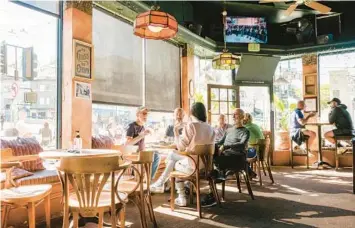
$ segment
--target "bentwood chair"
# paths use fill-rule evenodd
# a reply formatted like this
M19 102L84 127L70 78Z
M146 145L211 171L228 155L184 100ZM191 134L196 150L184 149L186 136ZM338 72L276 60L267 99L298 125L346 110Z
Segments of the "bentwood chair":
M227 176L234 175L236 179L239 192L240 194L241 192L241 185L240 176L242 175L244 179L249 194L253 201L254 197L250 182L248 171L248 164L245 152L231 156L219 156L215 158L215 164L219 170L223 173L223 177L216 181L223 183L222 184L222 199L225 200L225 184L227 177Z
M207 179L213 194L219 205L220 205L220 200L217 191L216 185L213 179L207 177L213 169L213 156L215 149L215 144L207 144L205 145L196 145L194 151L188 152L179 152L179 154L185 156L189 159L191 159L194 164L194 169L191 174L187 174L183 172L179 171L175 171L171 172L170 177L171 185L171 189L170 206L173 211L175 207L174 201L175 197L174 198L175 192L175 180L185 182L183 181L188 181L192 183L190 191L190 203L193 203L193 188L195 188L196 192L197 206L197 210L201 219L202 217L201 207L200 188L200 178ZM199 173L200 168L200 164L204 166L204 173L201 178Z
M103 227L103 216L104 212L111 211L111 227L116 227L116 207L120 207L120 218L124 220L125 206L127 199L127 194L123 193L117 191L117 185L120 178L121 177L115 178L115 172L119 172L123 173L130 165L130 162L122 162L117 154L112 156L92 157L74 157L62 158L57 168L63 189L64 207L63 224L63 228L69 227L69 213L73 213L73 227L78 228L78 222L79 214L83 217L94 217L99 213L99 222L98 227ZM110 191L102 191L106 183L110 183ZM69 193L69 185L72 186L73 192Z
M258 155L254 158L247 159L248 163L256 167L259 177L259 182L261 187L262 185L261 168L263 169L263 173L266 177L267 175L265 170L265 166L268 172L269 177L272 183L274 183L274 181L271 170L270 163L270 155L271 157L270 148L270 138L265 138L267 139L259 139L256 144L249 144L249 147L255 148Z
M21 207L27 208L29 223L28 221L29 228L36 228L36 215L35 217L36 207L42 203L44 203L46 222L46 227L50 228L50 195L52 188L52 186L48 184L40 185L18 186L14 180L12 174L15 168L22 168L22 162L39 159L37 155L16 156L12 156L12 149L1 149L1 156L2 159L1 164L1 171L6 171L5 189L0 190L1 202L2 217L1 222L1 228L7 228L7 220L9 216L11 210L16 208Z
M129 196L129 200L135 204L139 211L140 215L141 227L143 228L147 227L147 224L145 212L145 206L147 206L149 217L154 227L158 227L157 223L153 209L151 194L149 186L151 181L151 173L154 151L142 151L137 154L124 155L124 159L126 159L132 162L132 165L130 175L125 174L125 178L119 182L118 187L118 191L126 192Z

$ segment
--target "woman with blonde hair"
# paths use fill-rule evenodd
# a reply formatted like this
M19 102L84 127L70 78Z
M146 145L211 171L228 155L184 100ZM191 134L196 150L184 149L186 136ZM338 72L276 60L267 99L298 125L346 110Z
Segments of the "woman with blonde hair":
M257 143L259 139L264 139L264 136L262 132L260 127L252 122L253 120L253 118L251 114L249 113L245 113L243 123L245 128L247 128L250 134L249 140L249 144L255 144ZM247 158L253 158L257 155L256 150L254 147L249 147L247 153ZM256 177L256 174L250 169L249 168L250 175L252 178Z

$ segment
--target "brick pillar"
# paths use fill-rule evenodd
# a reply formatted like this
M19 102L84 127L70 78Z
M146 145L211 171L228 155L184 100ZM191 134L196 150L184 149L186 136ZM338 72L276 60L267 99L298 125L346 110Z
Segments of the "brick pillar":
M63 24L63 83L62 88L63 90L62 112L62 148L68 148L75 135L75 131L79 130L83 141L83 148L91 148L92 118L92 105L91 94L89 99L76 98L74 88L75 90L75 81L80 81L91 84L91 80L74 77L73 39L75 39L92 45L92 1L68 1L64 3Z

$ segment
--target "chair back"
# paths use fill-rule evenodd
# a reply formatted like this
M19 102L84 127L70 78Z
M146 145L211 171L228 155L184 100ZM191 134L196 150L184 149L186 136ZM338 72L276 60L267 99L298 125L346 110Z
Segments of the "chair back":
M265 157L265 152L267 152L266 149L266 141L268 140L264 139L258 139L257 141L256 152L257 150L257 155L259 159L259 160L263 161L266 156Z
M79 211L82 216L87 217L95 217L98 212L97 205L98 207L100 196L105 184L111 179L111 205L115 206L115 187L116 187L114 175L115 171L124 170L129 166L127 165L120 166L120 159L118 155L109 155L111 156L93 157L65 157L61 159L57 168L59 173L59 176L63 186L64 206L69 208L69 185L71 185L79 205Z
M207 176L213 169L213 157L215 150L215 144L201 144L199 145L195 145L194 151L192 151L188 154L197 156L197 162L196 166L198 169L196 170L200 170L200 167L204 167L205 171L205 175L207 178ZM202 163L200 166L200 159Z

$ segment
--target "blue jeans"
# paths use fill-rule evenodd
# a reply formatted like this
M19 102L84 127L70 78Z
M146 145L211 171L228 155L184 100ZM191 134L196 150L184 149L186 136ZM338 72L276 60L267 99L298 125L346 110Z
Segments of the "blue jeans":
M247 158L253 158L257 156L256 149L254 148L248 148L247 153ZM252 171L251 167L250 166L249 164L248 166L248 170L250 174Z
M153 179L159 167L160 162L161 158L160 154L158 152L154 152L153 161L152 166L151 179Z

